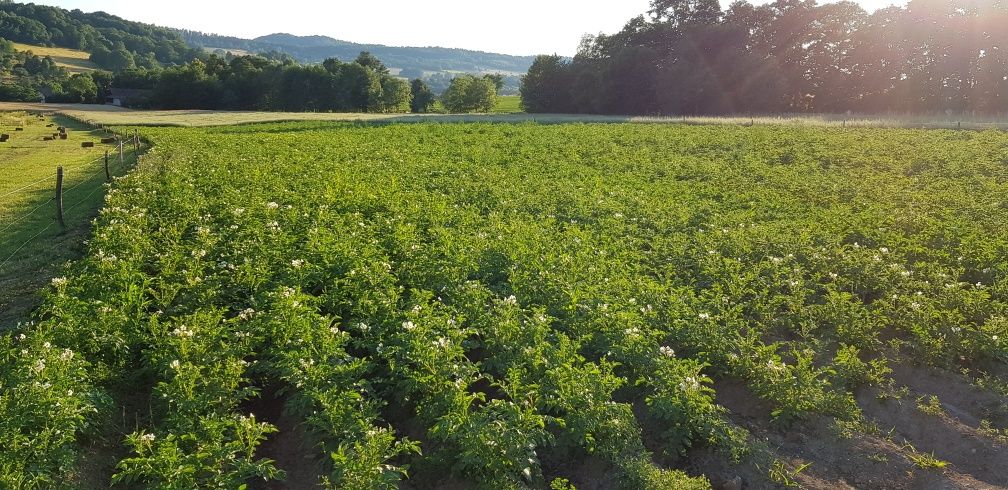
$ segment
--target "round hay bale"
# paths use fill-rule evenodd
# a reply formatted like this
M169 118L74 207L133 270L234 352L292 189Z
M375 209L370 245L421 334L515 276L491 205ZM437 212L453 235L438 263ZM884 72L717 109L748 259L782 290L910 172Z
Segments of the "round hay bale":
M66 140L68 137L69 136L65 133L60 133L59 137L60 137L61 140Z

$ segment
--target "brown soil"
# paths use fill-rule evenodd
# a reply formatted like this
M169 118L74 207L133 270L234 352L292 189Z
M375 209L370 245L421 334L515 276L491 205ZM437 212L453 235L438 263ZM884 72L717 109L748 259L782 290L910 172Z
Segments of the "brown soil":
M801 421L787 428L771 422L770 405L756 398L739 380L721 380L715 386L718 402L730 410L730 419L751 432L755 441L766 448L771 456L784 462L792 472L808 464L791 477L803 488L818 489L866 488L881 489L990 489L1008 488L1008 447L979 433L977 429L981 419L991 420L997 426L1004 426L999 408L1003 402L997 395L973 387L964 376L932 369L901 366L892 375L898 387L906 387L909 392L900 399L881 399L878 388L858 391L856 398L868 424L875 424L879 430L846 439L837 436L829 417ZM716 488L737 488L737 482L742 481L742 489L777 488L768 477L767 464L751 461L738 465L730 464L724 456L711 450L691 451L685 466L691 474L706 473ZM946 415L930 415L918 409L917 398L937 395ZM944 468L922 468L912 458L924 453L947 463Z
M122 485L115 486L111 485L113 475L117 472L117 465L122 459L130 457L132 453L125 443L126 436L150 425L150 413L151 390L149 383L138 383L147 388L128 390L117 390L113 394L114 404L114 412L105 414L102 425L95 436L83 441L78 466L80 470L74 477L72 487L87 489L110 488L128 488Z
M252 482L249 488L262 490L305 489L321 488L320 482L323 472L322 454L299 419L287 413L284 409L284 400L275 395L275 390L264 390L261 398L249 401L244 408L258 420L277 426L278 432L269 435L266 441L262 443L257 452L257 457L273 460L276 467L286 472L286 477L283 481L267 482Z

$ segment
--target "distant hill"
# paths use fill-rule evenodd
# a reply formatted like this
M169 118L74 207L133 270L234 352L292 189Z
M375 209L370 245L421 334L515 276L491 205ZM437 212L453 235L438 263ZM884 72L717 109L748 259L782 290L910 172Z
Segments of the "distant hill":
M302 36L280 33L249 39L216 35L193 31L177 30L182 38L193 47L243 51L257 53L274 51L288 54L303 63L317 63L329 58L336 58L345 61L353 60L362 51L368 51L383 61L387 66L404 70L404 76L418 77L423 72L466 72L473 73L496 72L510 74L521 74L527 72L533 60L534 56L516 56L461 49L434 47L396 47L373 44L362 44L339 40L324 36Z
M375 44L362 44L321 36L300 36L278 33L251 39L223 36L129 21L103 12L87 13L55 7L0 0L0 39L36 46L36 55L44 48L66 48L78 51L74 56L83 63L72 67L68 60L72 57L62 53L60 59L53 59L59 65L65 65L78 72L94 68L117 72L134 68L160 68L180 65L220 49L237 55L260 54L271 60L282 61L292 58L301 63L319 63L331 57L346 62L354 60L362 51L368 51L381 60L396 75L406 78L424 78L435 92L439 93L446 89L452 78L459 73L500 73L505 75L503 94L517 94L520 75L526 73L534 60L534 56L516 56L464 49L433 47L397 47ZM88 53L86 61L82 55Z

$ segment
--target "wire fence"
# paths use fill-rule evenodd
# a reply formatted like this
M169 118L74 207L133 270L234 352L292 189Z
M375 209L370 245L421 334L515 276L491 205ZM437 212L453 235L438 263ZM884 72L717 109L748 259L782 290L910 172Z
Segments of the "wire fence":
M48 183L51 185L55 182L55 176L50 176L38 180L30 184L21 187L15 191L10 192L0 197L1 198L6 198L18 192L29 192L36 189L40 190L47 187L39 184ZM9 224L0 230L0 234L6 231L29 216L34 214L37 210L53 201L54 197L48 199L27 212L15 217L13 222ZM69 171L82 169L104 159L104 156L100 158L72 166L63 166L65 179ZM94 180L94 175L85 175L75 184L63 190L63 194L68 194L77 188Z
M138 134L132 136L120 135L120 147L116 149L123 155L121 161L118 154L115 159L122 163L118 171L125 170L129 163L138 163L140 156L140 151L145 148ZM2 270L17 257L20 252L33 242L41 237L58 223L56 208L53 208L53 219L47 224L22 243L0 263L0 270ZM16 226L23 223L42 209L52 205L57 198L55 188L52 197L38 204L28 211L17 216L0 230L0 237ZM44 183L55 184L56 179L52 177L47 177L26 184L16 189L0 195L0 199L9 197L19 193L45 188ZM73 185L62 190L61 198L89 183L94 183L105 172L85 172L81 179ZM85 195L69 206L61 208L64 215L76 209L87 202L100 190L104 188L104 182L99 182ZM65 180L69 171L77 171L91 166L106 159L112 160L112 155L108 154L92 160L68 166L63 166L63 175ZM133 149L128 149L127 141L136 138ZM131 162L124 157L132 152Z
M28 212L23 214L12 222L6 226L0 231L0 235L24 220L33 215L40 209L50 204L55 199L51 198L36 206Z
M52 177L46 177L27 184L19 188L13 190L5 194L0 195L0 199L4 199L11 196L28 190L44 182L49 181Z
M32 190L35 188L45 188L41 184L52 181L54 177L48 176L23 185L23 186L7 192L7 193L0 195L0 199L5 199L16 194ZM64 171L75 170L83 168L105 160L106 156L101 156L95 159L73 165L64 165ZM112 157L111 153L108 158Z
M39 237L49 229L53 227L57 223L53 221L43 228L30 238L24 242L9 255L0 265L0 270L3 270L6 265L12 261L18 253L22 250L29 244Z

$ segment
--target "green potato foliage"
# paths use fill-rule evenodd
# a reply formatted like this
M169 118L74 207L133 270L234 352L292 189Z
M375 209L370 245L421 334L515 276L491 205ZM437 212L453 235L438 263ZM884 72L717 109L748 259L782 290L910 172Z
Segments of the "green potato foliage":
M199 129L163 128L143 131L155 147L129 176L115 181L83 257L49 288L39 321L5 337L0 345L0 480L6 486L54 486L79 472L80 443L116 409L113 394L131 390L151 393L149 415L128 439L115 481L153 487L232 487L285 475L260 449L278 428L249 407L272 400L303 423L323 464L320 482L330 488L394 488L410 477L460 479L485 488L566 487L579 482L556 461L591 458L628 488L707 488L707 479L667 466L699 446L719 447L735 459L746 456L746 435L718 399L720 382L733 382L770 407L782 425L822 414L852 425L861 415L852 390L889 382L889 365L908 358L946 368L985 368L1008 362L1008 204L1008 136L997 132L652 125L415 124L370 125L298 123Z

